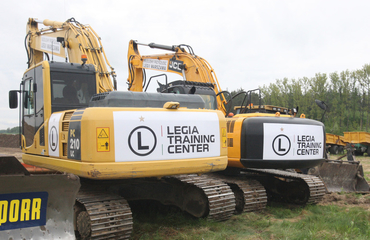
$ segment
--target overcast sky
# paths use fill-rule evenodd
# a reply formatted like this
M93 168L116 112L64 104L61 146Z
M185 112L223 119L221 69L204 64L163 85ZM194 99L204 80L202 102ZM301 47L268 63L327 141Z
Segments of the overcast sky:
M90 25L100 36L110 64L116 69L119 90L126 90L127 68L127 49L130 38L145 43L153 42L167 45L188 44L194 49L195 54L206 59L214 68L221 86L225 90L235 90L242 87L246 90L269 84L285 77L290 78L312 77L317 73L328 73L359 69L365 64L370 63L370 33L369 29L370 17L370 1L340 1L336 0L324 1L295 1L291 0L267 1L260 0L254 1L243 0L235 1L198 0L178 1L173 0L163 1L159 0L111 1L82 0L76 1L64 0L54 1L33 0L4 1L0 10L1 26L0 46L2 46L0 61L0 97L0 129L18 126L18 110L8 109L8 90L19 89L19 84L26 67L27 58L24 43L26 32L26 24L29 17L62 21L73 17L81 23Z

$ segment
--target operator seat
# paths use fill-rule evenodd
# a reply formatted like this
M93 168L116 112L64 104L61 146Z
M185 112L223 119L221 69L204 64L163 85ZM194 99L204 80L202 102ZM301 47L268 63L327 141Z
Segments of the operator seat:
M77 92L76 90L73 86L69 85L68 85L63 88L63 92L64 102L70 104L79 104L79 99L78 101Z

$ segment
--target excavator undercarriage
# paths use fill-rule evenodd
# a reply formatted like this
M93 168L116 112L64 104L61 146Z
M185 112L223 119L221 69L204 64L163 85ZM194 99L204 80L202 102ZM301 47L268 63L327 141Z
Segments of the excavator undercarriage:
M91 186L91 188L97 189L121 196L129 202L141 200L154 200L166 205L171 205L176 206L182 210L187 212L191 215L199 218L206 217L213 220L220 221L229 219L232 215L235 209L235 198L233 193L229 186L221 181L207 176L208 175L187 174L183 175L166 176L162 178L146 178L106 181L99 181L83 179L83 186Z
M298 173L285 170L269 169L243 169L241 174L252 174L252 178L255 178L263 184L266 189L268 195L271 200L284 202L289 203L302 205L307 204L315 204L321 201L326 192L326 188L323 182L319 177L303 174Z

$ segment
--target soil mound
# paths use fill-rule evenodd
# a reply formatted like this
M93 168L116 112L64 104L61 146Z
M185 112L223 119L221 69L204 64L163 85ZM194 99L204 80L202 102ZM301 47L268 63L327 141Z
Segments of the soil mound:
M17 134L0 134L0 147L17 148L19 148L19 135Z

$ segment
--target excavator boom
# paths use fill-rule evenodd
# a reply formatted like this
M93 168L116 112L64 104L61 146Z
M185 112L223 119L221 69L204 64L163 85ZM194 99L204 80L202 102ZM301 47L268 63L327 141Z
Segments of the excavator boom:
M128 53L129 69L128 86L128 90L133 91L145 91L150 82L146 83L143 79L145 79L145 69L148 69L174 73L182 76L185 81L198 82L207 84L212 87L217 97L218 109L222 111L225 116L226 112L225 106L226 100L222 92L215 73L210 64L204 59L193 54L192 48L187 45L175 45L169 46L153 43L147 44L139 43L133 40L131 40L129 44ZM139 52L138 45L143 45L155 49L169 50L174 53L161 54L146 56L141 56ZM188 48L190 53L188 53L184 48Z
M29 18L27 25L26 48L27 48L28 62L29 67L36 65L44 60L44 56L49 60L53 60L54 56L57 56L63 58L68 62L75 63L80 63L82 55L86 56L86 64L94 64L99 74L99 92L111 91L116 89L116 74L113 67L110 64L107 58L99 36L97 34L89 25L84 25L72 18L64 22L53 21L49 20L40 20L33 18ZM47 28L43 29L39 29L39 24L43 24Z

